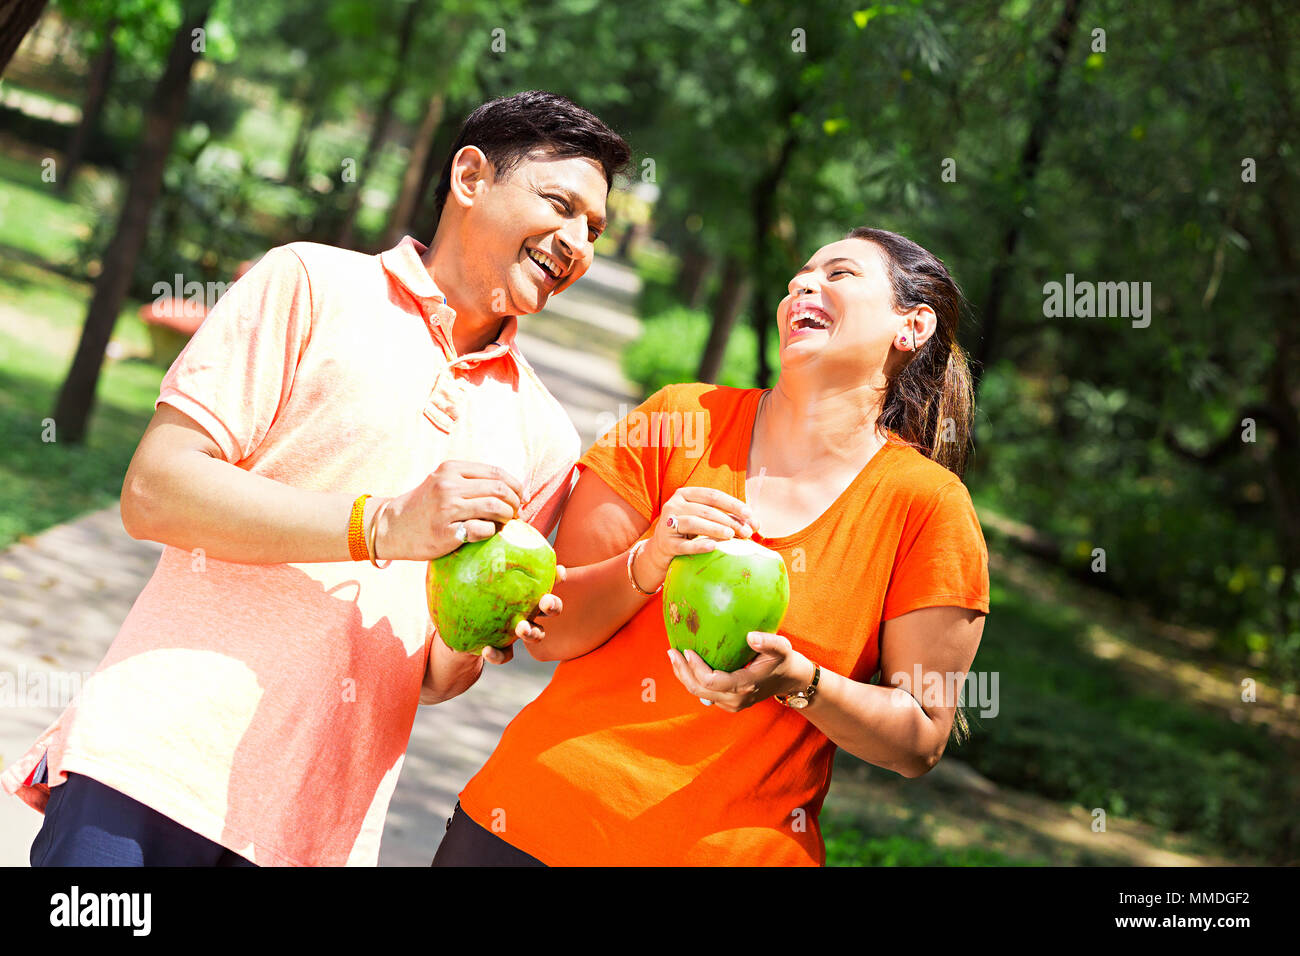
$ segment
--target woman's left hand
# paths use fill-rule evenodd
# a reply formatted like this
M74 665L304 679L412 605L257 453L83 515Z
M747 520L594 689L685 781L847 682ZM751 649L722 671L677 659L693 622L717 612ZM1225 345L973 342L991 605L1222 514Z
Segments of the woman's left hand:
M777 694L790 694L803 690L811 682L814 666L808 658L793 649L788 639L778 634L753 631L747 636L749 644L759 655L745 667L731 673L713 670L694 651L688 650L684 653L669 649L668 654L676 677L690 693L701 699L702 703L715 705L728 712L738 712Z

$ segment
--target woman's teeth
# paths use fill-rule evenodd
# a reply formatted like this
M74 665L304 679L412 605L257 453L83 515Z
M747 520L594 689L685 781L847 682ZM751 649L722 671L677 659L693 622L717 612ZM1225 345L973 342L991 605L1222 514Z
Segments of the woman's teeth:
M801 310L791 316L790 325L793 330L810 328L827 329L830 324L829 319L822 313L806 310Z

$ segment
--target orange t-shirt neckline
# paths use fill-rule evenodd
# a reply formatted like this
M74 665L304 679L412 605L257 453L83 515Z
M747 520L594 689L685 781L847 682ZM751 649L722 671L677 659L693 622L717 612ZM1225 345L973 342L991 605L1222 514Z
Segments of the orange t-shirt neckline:
M883 457L887 457L891 449L905 444L895 432L889 430L886 442L872 455L849 484L824 511L801 529L786 535L769 537L756 532L752 537L756 542L773 549L792 546L815 532L822 520L832 520L834 513L843 509L854 496L857 486L871 475ZM766 390L747 391L744 408L745 428L734 432L731 439L730 455L732 461L741 463L739 469L733 472L733 483L728 493L757 510L755 503L747 498L748 461L758 409ZM761 522L761 512L757 515Z
M653 597L598 649L558 665L547 688L509 724L496 751L460 795L462 808L475 822L547 865L821 865L826 857L817 819L830 782L835 745L803 716L770 699L734 714L704 705L677 680L668 661L661 593ZM988 611L987 554L970 499L960 479L907 445L892 441L883 445L836 500L805 528L786 536L758 540L782 555L790 573L791 601L778 633L825 670L865 683L878 671L880 622L921 607L953 604ZM685 384L662 389L631 414L653 416L648 440L630 442L623 422L587 451L581 462L649 521L680 486L704 484L742 497L753 421L760 391ZM702 451L671 440L671 416L700 415L707 426Z

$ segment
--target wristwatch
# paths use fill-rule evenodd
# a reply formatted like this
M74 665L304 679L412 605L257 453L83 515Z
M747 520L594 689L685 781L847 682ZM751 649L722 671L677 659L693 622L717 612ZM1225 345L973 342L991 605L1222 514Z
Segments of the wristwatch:
M814 675L811 683L805 690L789 695L775 695L775 699L783 705L797 710L801 710L809 706L815 695L820 677L820 665L814 662Z

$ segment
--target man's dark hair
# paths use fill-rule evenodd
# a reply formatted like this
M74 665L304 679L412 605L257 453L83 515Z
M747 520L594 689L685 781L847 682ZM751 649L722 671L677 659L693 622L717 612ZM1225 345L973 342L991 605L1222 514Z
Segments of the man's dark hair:
M538 150L558 158L585 157L600 163L608 186L630 160L631 150L624 140L595 116L564 97L543 91L532 90L489 101L472 112L466 120L444 164L435 195L437 216L439 221L449 192L452 163L458 151L469 144L479 148L491 163L497 176L505 176L525 157Z

